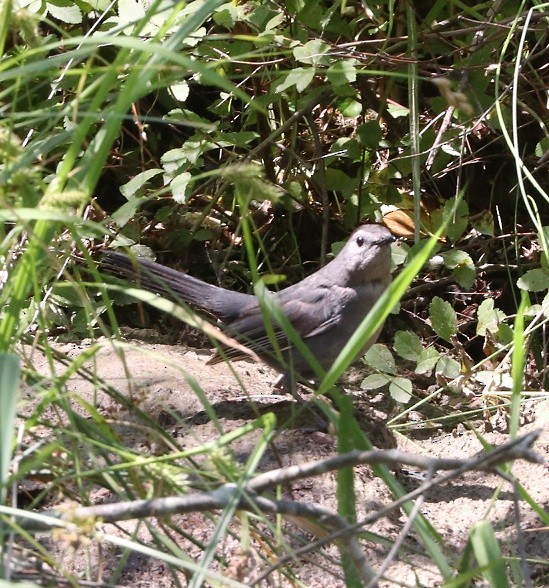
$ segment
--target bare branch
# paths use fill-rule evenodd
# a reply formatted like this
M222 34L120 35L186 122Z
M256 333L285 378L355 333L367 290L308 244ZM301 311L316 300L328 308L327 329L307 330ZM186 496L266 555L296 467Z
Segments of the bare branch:
M229 506L246 511L281 515L309 520L328 529L329 534L295 552L293 557L310 551L337 540L352 559L365 585L376 586L383 570L377 575L368 564L356 536L357 531L383 517L410 500L421 497L421 502L430 489L462 475L468 471L491 471L503 475L497 468L499 464L518 459L539 463L543 460L530 448L542 431L536 430L468 460L428 458L396 450L356 451L307 464L282 468L256 476L245 485L227 484L209 493L196 492L185 496L176 496L75 508L70 510L43 513L39 520L26 520L22 525L28 530L43 531L58 527L61 521L65 524L77 524L83 520L98 519L105 523L112 523L124 520L171 516L176 514L221 510ZM288 500L275 500L257 495L259 491L263 491L275 486L345 468L365 464L382 464L393 466L405 464L428 470L430 479L419 487L353 525L349 524L335 512L314 504L306 504ZM278 562L253 580L250 585L254 585L285 562L286 558L282 557ZM408 532L413 520L412 515L401 534L401 540L386 559L387 564ZM449 470L448 473L433 477L438 470ZM25 519L25 514L19 510L14 516Z

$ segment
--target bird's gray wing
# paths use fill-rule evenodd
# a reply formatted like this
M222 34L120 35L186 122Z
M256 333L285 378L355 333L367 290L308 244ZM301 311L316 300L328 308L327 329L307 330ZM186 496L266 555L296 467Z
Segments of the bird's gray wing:
M298 288L289 288L280 292L273 297L282 309L286 317L300 336L305 341L310 337L318 335L337 325L341 318L341 307L355 294L351 289L332 286L325 288L319 285L315 288ZM260 354L270 354L274 355L265 324L264 317L257 303L247 308L239 318L229 323L228 332L246 346ZM271 319L273 332L281 351L286 350L290 345L287 336L274 318ZM224 355L234 360L244 359L246 357L236 350L226 349ZM216 355L208 363L218 363L222 359Z

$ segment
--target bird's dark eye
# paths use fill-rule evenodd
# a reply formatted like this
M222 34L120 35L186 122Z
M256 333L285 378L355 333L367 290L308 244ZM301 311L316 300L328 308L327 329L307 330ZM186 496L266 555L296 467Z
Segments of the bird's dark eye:
M356 242L359 247L362 247L365 241L363 237L359 236L356 238Z

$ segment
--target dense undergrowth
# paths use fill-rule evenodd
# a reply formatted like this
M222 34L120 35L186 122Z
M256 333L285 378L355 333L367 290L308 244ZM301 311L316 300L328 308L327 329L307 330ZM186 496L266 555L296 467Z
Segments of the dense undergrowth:
M234 460L227 435L195 452L210 458L207 474L138 405L95 377L87 366L101 346L93 343L80 358L61 358L54 342L106 336L122 355L115 309L145 295L106 286L94 263L94 252L104 247L128 247L233 290L252 291L254 277L276 286L298 281L325 262L352 228L365 221L384 222L402 241L392 249L396 281L377 313L360 331L364 340L388 314L383 336L362 361L361 391L386 390L390 402L390 428L406 435L431 434L465 423L480 434L497 428L515 438L529 410L547 410L547 333L549 274L547 64L549 5L538 2L314 2L305 0L228 3L221 0L185 2L126 0L14 2L0 3L0 171L2 279L0 337L1 382L0 527L5 555L21 544L75 586L82 578L72 577L22 521L58 493L89 506L94 487L105 488L123 500L179 495L193 489L211 490L230 480L238 486L255 473L262 451L277 435L269 418L258 418L252 428L264 428L264 443L243 467ZM467 586L481 574L491 586L511 585L522 572L512 565L515 553L502 556L490 527L471 529L469 558L452 559L427 519L414 518L418 539L448 586ZM78 372L162 439L178 459L136 463L148 457L129 450L89 399L71 399L70 378ZM225 564L212 540L195 562L177 546L178 527L155 527L145 520L152 538L147 546L130 535L119 546L165 560L175 572L184 569L191 585L221 582ZM370 447L343 398L332 387L355 356L347 348L318 389L332 397L333 404L317 399L337 427L354 433L338 440L340 453ZM270 550L288 549L284 532L256 505L255 517L241 523L256 528ZM338 512L349 521L355 516L348 470L341 470ZM362 582L353 545L344 544L341 567L348 586ZM42 480L25 507L18 505L17 486L37 477ZM16 420L18 386L32 391L35 404ZM238 503L229 502L216 522L216 538L225 534ZM93 519L79 520L72 530L75 545L93 535ZM386 466L375 466L396 499L405 492ZM154 300L157 310L195 324L193 316ZM39 373L32 360L34 350L46 356L51 370ZM9 556L2 561L4 578L17 577ZM298 582L289 562L283 570L285 582Z

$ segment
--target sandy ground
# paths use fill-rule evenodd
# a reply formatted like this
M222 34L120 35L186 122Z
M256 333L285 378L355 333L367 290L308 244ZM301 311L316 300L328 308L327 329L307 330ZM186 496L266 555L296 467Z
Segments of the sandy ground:
M85 364L126 396L131 395L140 408L171 434L180 448L190 448L212 440L253 420L259 413L274 412L279 423L274 441L262 458L259 469L263 471L291 464L302 464L336 454L336 440L328 432L319 430L317 416L307 411L294 423L290 417L297 407L293 399L274 394L270 384L276 375L266 367L245 362L236 365L236 374L224 365L206 366L210 352L134 340L128 341L123 354L118 354L106 340L97 354ZM430 492L421 510L444 539L446 555L451 559L463 553L469 531L475 522L486 518L492 522L504 549L520 547L529 558L546 560L549 556L549 534L534 511L522 500L517 514L512 486L493 474L474 472ZM385 425L387 419L382 395L370 398L353 388L360 377L347 380L362 427L379 449L395 447L418 454L433 457L471 458L483 449L475 435L462 426L413 439L392 433ZM388 569L381 586L440 586L440 577L412 531ZM108 581L120 557L120 549L92 546L74 551L44 536L43 544L57 554L65 567L77 574L91 564L93 580ZM95 395L91 383L75 375L68 384L73 396L93 401L102 415L117 415L119 431L128 447L142 451L156 450L134 423L132 415L119 408L113 409L113 400L106 394ZM319 554L306 554L292 565L303 586L318 587L344 586L338 566L339 551L330 545ZM162 561L135 554L126 559L117 585L161 587L178 585ZM219 549L229 563L224 574L247 582L263 569L256 542L245 555L239 542L240 522L236 520L230 525L235 534L226 539ZM320 478L301 480L292 484L285 496L305 503L312 503L336 510L336 476L330 472ZM536 503L545 508L549 507L549 479L547 465L516 461L511 470ZM391 497L385 486L365 466L356 468L355 478L359 517L369 513L372 505L389 505ZM549 432L547 402L532 407L521 432L544 429L534 449L546 459L549 453ZM217 518L209 519L199 514L177 516L177 524L193 535L194 539L207 542ZM406 519L400 512L366 528L391 540L397 537ZM257 434L248 434L231 444L235 457L244 464L257 445ZM424 479L424 472L406 466L397 473L404 487L412 489ZM378 570L388 550L364 541L363 546L370 565ZM286 523L291 531L288 535L291 546L296 549L314 540L306 531ZM57 348L71 358L79 357L90 349L91 342L61 345ZM194 382L199 384L218 417L218 423L212 423L193 387ZM549 571L541 565L532 565L534 585L542 586L549 579ZM509 440L505 432L482 432L490 443L497 445ZM196 544L182 542L181 549L198 562L202 554ZM287 578L274 574L265 586L294 586ZM36 401L30 388L24 395L23 412L31 410ZM92 492L98 503L110 501L107 490ZM32 362L47 371L47 361L36 353ZM135 529L135 522L125 522L121 527L127 530ZM123 534L119 529L109 526L109 532ZM45 507L64 503L60 498ZM185 586L186 578L181 574L179 580Z

